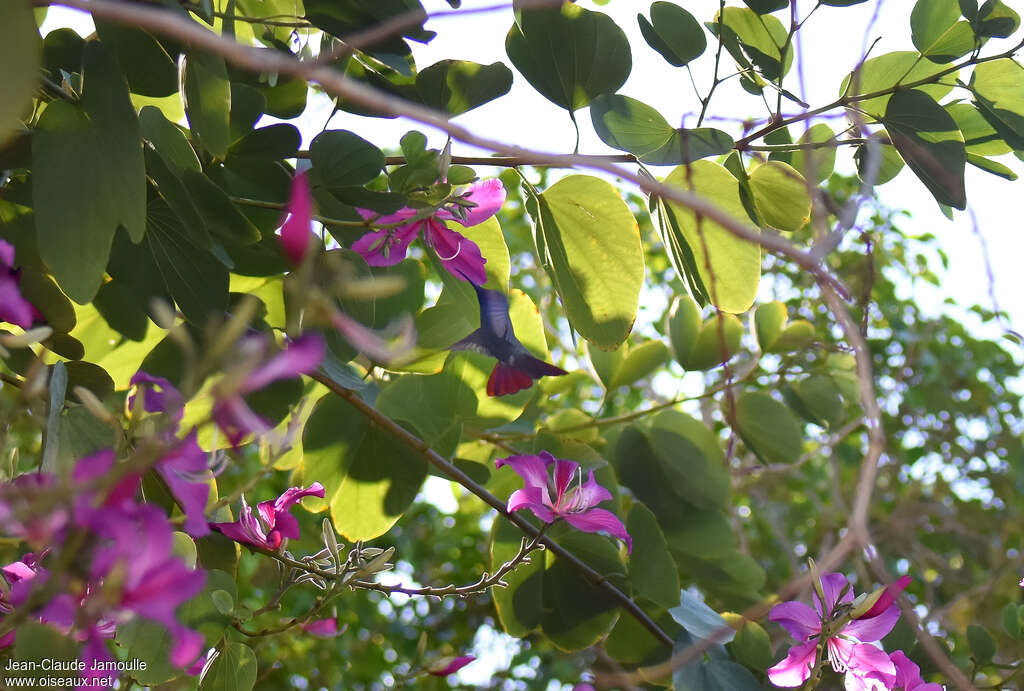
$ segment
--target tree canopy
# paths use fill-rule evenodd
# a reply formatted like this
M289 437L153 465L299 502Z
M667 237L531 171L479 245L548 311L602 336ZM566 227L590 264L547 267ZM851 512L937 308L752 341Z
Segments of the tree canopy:
M800 40L823 14L862 12L867 0L654 2L625 30L597 2L542 0L425 9L418 0L8 0L0 5L0 607L0 672L9 688L61 678L68 687L221 691L408 688L748 690L778 688L926 691L1016 687L1024 667L1021 340L993 293L983 306L948 298L937 310L920 296L935 288L950 296L948 252L935 236L907 231L908 210L881 203L876 187L909 176L951 219L970 212L967 166L1013 181L1024 154L1024 77L1019 13L1000 0L920 0L906 4L903 26L915 50L880 53L869 40L855 64L833 64L834 100L808 103ZM466 112L527 114L512 85L527 83L575 133L555 152L463 124ZM462 53L419 66L414 55L441 32L470 32L478 13L508 23L504 60L485 65ZM662 113L625 85L640 52L660 55L666 81L693 89L687 112ZM39 28L56 5L89 12L94 32ZM406 133L386 141L371 124L389 117ZM581 131L620 153L581 151Z

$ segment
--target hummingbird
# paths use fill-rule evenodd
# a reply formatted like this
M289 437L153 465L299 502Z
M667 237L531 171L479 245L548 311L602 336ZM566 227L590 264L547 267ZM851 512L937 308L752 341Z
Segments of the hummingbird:
M545 376L559 376L567 374L565 370L532 356L516 337L510 317L508 297L499 291L485 289L474 284L480 307L480 328L451 346L449 350L471 350L496 358L497 362L488 380L487 393L491 397L512 394L530 387L535 379Z

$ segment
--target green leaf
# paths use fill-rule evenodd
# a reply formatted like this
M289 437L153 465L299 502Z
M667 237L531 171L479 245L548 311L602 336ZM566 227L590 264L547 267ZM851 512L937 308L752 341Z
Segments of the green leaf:
M670 201L663 201L668 220L662 223L662 235L671 249L677 270L689 265L700 285L711 303L726 312L741 313L747 310L753 303L760 280L761 251L759 245L739 238L712 220L698 216L688 208ZM721 212L733 217L737 223L749 226L750 221L740 196L739 182L721 165L708 161L698 161L689 166L676 168L666 177L665 182L695 193L716 205ZM690 258L688 263L682 263L687 254Z
M955 103L944 106L947 111L955 121L963 136L969 160L971 156L996 156L1012 152L1012 148L1002 139L997 131L989 122L977 107L968 103Z
M503 629L508 635L521 638L534 631L540 626L543 613L544 560L543 553L534 553L529 563L520 565L504 577L509 587L495 587L490 590L498 617ZM495 570L518 553L523 532L508 521L500 517L492 523L490 549L491 571Z
M101 283L115 232L120 224L127 230L133 242L140 242L145 231L145 170L138 122L129 98L127 85L111 53L99 41L91 41L84 47L84 88L80 108L64 101L51 102L43 113L33 137L32 156L33 165L32 192L40 254L60 286L75 301L84 304L94 297Z
M789 6L789 0L742 0L750 9L759 14L766 14L780 10Z
M72 640L62 635L54 627L28 620L18 625L13 651L13 659L24 667L24 671L20 670L16 673L23 678L35 680L52 680L54 676L54 662L63 665L61 669L73 669L72 665L78 660L78 645ZM10 673L5 671L5 677Z
M894 179L903 169L905 165L903 159L893 146L879 142L876 147L878 161L870 164L877 167L872 177L875 185L881 185ZM858 146L854 155L858 168L858 177L861 181L868 179L869 169L869 147L866 143ZM876 136L876 140L880 138Z
M700 309L692 299L687 296L682 296L675 301L668 315L667 322L667 329L674 357L679 364L688 371L705 370L716 367L729 360L739 348L743 332L743 325L735 316L726 314L714 315L706 321L701 322Z
M1011 36L1020 27L1020 16L1000 0L986 0L979 10L976 25L976 31L979 37L1005 38Z
M146 242L167 290L187 320L201 326L210 315L221 315L227 310L229 280L228 269L205 248L195 243L185 231L180 220L162 199L154 199L148 205Z
M716 635L717 641L722 644L732 641L735 634L723 617L687 590L681 590L679 594L680 600L679 605L669 610L670 615L679 624L693 637L706 640ZM729 630L719 634L724 629Z
M624 33L608 15L584 9L576 4L565 3L559 8L522 11L520 18L511 28L506 39L506 52L512 63L534 88L549 100L572 113L588 104L599 94L616 92L629 76L632 64L629 42Z
M217 159L224 159L232 140L230 130L231 88L224 59L219 56L197 51L190 51L185 58L183 91L185 111L192 131L206 150Z
M702 509L723 508L727 503L730 490L730 480L725 457L716 438L702 423L683 413L668 408L653 417L647 434L651 448L660 460L664 474L669 480L675 492L693 506Z
M773 660L770 639L766 631L756 622L744 620L741 628L737 631L733 641L728 644L727 648L736 661L755 671L762 672L770 666Z
M513 76L511 70L499 61L486 65L464 60L449 60L440 61L420 71L416 78L416 87L421 99L425 105L444 111L455 116L476 108L509 92L512 85Z
M591 118L598 136L609 146L635 154L641 161L654 165L678 165L715 155L720 155L730 150L735 143L727 133L711 128L683 129L673 128L656 110L637 100L625 96L605 94L597 97L591 104Z
M539 234L543 239L545 250L542 262L547 265L564 306L572 328L598 347L614 348L624 341L631 329L636 316L640 291L644 278L643 250L636 220L616 189L608 182L589 176L571 175L559 181L540 196L540 217L537 221ZM607 270L609 266L616 266L614 273Z
M94 19L97 35L116 55L120 64L123 68L127 82L132 93L156 98L169 96L178 92L177 50L169 49L148 32L140 28Z
M860 4L868 0L820 0L822 5L830 6L843 7L851 6L855 5Z
M649 376L664 364L669 359L669 349L661 340L650 340L637 345L628 347L625 357L616 370L615 374L610 383L609 389L613 389L623 386L629 386Z
M201 173L201 165L194 150L180 127L170 122L159 109L153 106L145 106L139 112L139 121L141 133L144 139L150 142L166 163L178 174L187 168Z
M836 157L836 145L819 148L805 149L794 151L788 163L805 178L812 178L818 183L823 182L829 178L834 169ZM803 133L797 143L798 145L815 144L835 141L835 136L832 130L827 124L817 123Z
M201 691L251 691L254 687L257 679L258 667L256 655L251 648L243 643L232 641L226 641L200 681L199 687Z
M324 499L308 498L305 503L310 510L319 511L329 506L335 527L348 540L371 539L381 535L391 528L412 503L426 475L426 461L379 427L342 398L333 395L322 398L316 405L305 427L303 437L304 459L299 471L306 482L321 481L327 493Z
M1002 611L1002 625L1007 634L1015 638L1020 638L1021 631L1017 613L1018 609L1018 605L1014 602L1009 602L1004 607Z
M631 506L626 523L627 530L633 541L633 548L629 563L629 575L634 593L666 608L675 606L679 601L679 580L676 566L668 550L665 538L654 514L644 504L637 502Z
M673 673L673 688L677 691L760 691L763 687L754 675L744 667L731 661L722 659L712 659L698 663L696 662L676 669Z
M279 123L253 130L244 136L230 147L230 155L233 159L244 158L251 158L277 160L295 157L301 143L301 134L294 125Z
M755 391L745 393L736 401L734 424L737 432L754 453L765 463L789 463L797 460L803 449L803 433L797 421L789 409L766 392Z
M422 439L443 456L448 457L452 455L459 443L462 431L462 423L457 415L459 398L475 395L451 372L443 372L433 376L405 376L396 378L382 388L376 402L377 409L394 420L406 422L415 428ZM431 405L423 405L424 401L429 401ZM460 392L460 387L467 389Z
M125 652L127 660L139 660L145 663L145 669L133 671L132 675L140 684L153 685L164 684L179 676L181 672L175 669L169 662L169 657L173 643L170 635L165 626L147 619L135 618L117 627L116 634L117 643Z
M0 146L6 143L15 132L23 129L22 118L28 115L40 73L42 46L33 15L32 4L27 0L10 0L0 5L0 64L4 65L4 77L0 85Z
M810 421L820 425L827 425L833 428L842 424L846 421L842 398L838 387L832 378L826 375L812 375L796 382L792 386L792 390L804 410L800 411Z
M966 162L966 152L963 137L953 118L926 93L917 89L897 92L889 101L883 120L894 146L909 166L939 202L961 210L966 209L966 193L964 183L964 170Z
M1011 181L1016 180L1018 176L1012 169L998 162L972 153L967 153L967 160L968 163L982 170Z
M385 157L382 151L372 144L353 133L345 130L329 130L323 132L313 139L310 145L310 155L312 166L312 175L315 182L328 187L362 185L376 178L384 168Z
M917 0L910 17L913 44L923 56L936 63L948 63L972 51L975 46L974 31L968 21L960 21L961 13L958 0Z
M1011 59L1001 59L976 65L971 78L970 87L976 98L978 107L988 122L1007 142L1013 148L1019 150L1024 149L1024 67Z
M891 89L897 85L911 83L932 77L947 68L929 61L921 60L917 51L896 51L866 60L855 74L844 78L840 90L840 96L854 97ZM882 119L891 95L890 94L854 101L855 107L878 120ZM922 85L915 88L937 100L950 92L957 76L955 72L944 77L940 83Z
M807 182L799 172L785 163L774 161L769 161L753 169L749 176L749 187L752 194L755 209L760 220L764 224L783 231L797 231L810 221L811 201Z
M261 236L259 229L243 214L239 210L221 188L207 177L192 170L185 170L182 174L182 181L187 189L195 206L205 222L212 235L227 243L246 245L257 242Z
M762 352L767 352L780 336L786 323L788 311L785 304L778 300L759 305L755 311L754 320L756 334L759 346Z
M786 45L788 32L780 20L772 15L760 15L748 8L726 7L719 17L719 21L728 29L732 31L749 60L757 67L766 79L773 81L787 73L793 61L793 50L791 45L786 48L786 55L782 55L782 48Z
M61 291L50 277L31 267L22 266L20 270L18 286L22 296L32 304L43 316L47 324L57 333L68 333L75 327L76 317L73 305Z
M679 67L687 64L701 55L707 48L707 39L703 28L690 12L671 2L657 1L650 6L650 22L641 14L636 15L644 40L671 65Z
M996 651L996 643L992 636L984 627L974 624L969 624L966 630L966 634L973 659L979 664L984 664L991 661Z

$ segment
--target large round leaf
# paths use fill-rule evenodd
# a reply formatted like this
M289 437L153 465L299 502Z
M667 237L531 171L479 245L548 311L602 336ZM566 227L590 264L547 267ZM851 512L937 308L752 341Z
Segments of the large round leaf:
M310 498L305 501L311 510L330 508L332 520L339 532L349 540L372 539L388 531L412 503L426 475L426 463L422 456L414 453L340 397L329 395L319 401L306 424L303 437L304 458L300 471L304 484L320 481L327 491L324 499Z
M673 253L690 257L691 273L695 272L711 303L726 312L739 313L746 311L753 303L760 280L761 251L759 245L739 238L716 222L704 217L699 217L687 207L670 201L665 204L669 228L662 228L668 238L667 244ZM749 218L740 197L739 182L722 165L708 161L698 161L688 167L679 167L666 177L665 182L693 192L714 203L722 212L734 217L738 223L749 225Z
M548 100L572 112L589 104L598 94L617 92L629 75L632 64L629 43L623 31L606 15L588 10L574 4L566 3L559 8L523 11L518 22L511 28L506 39L506 51L515 68Z
M127 230L133 242L139 243L144 235L146 210L145 169L138 121L129 97L128 87L111 52L97 40L86 43L84 55L84 86L80 107L64 101L51 102L41 117L33 137L32 154L33 167L32 192L40 254L60 286L74 300L83 304L94 297L102 281L114 235L119 225Z
M798 422L789 409L766 392L749 392L739 397L735 405L735 425L739 434L755 454L765 463L788 463L797 460L802 450L803 442L803 434Z
M562 179L539 196L540 216L537 229L544 248L543 262L548 265L572 327L589 341L602 348L614 348L624 341L631 329L637 313L639 294L644 278L643 250L636 220L616 189L608 182L589 176L573 175Z
M416 89L425 105L445 111L454 116L476 108L509 92L513 78L512 72L501 61L486 65L464 60L441 60L420 71L416 78Z
M749 185L753 198L754 206L760 221L764 224L785 231L796 231L803 227L810 219L811 201L807 182L799 172L789 165L778 161L770 161L755 168L749 175Z
M701 55L707 47L707 40L703 28L690 12L671 2L659 1L653 3L650 8L650 21L641 14L636 15L640 29L646 42L673 66L684 66Z
M960 21L961 15L960 3L956 0L917 0L910 18L913 43L923 56L936 63L948 63L970 52L975 48L975 34L968 21Z
M849 97L856 97L890 89L899 84L907 84L931 77L946 68L934 63L920 59L920 55L915 51L898 51L881 55L865 61L853 75L845 77L840 88L840 94ZM857 109L877 119L881 119L891 95L887 94L871 98L854 100ZM954 73L947 76L938 83L921 85L917 87L937 100L950 92L957 75Z
M976 65L970 83L972 91L976 96L978 105L987 120L1012 147L1019 150L1024 148L1024 67L1011 59L1003 59Z

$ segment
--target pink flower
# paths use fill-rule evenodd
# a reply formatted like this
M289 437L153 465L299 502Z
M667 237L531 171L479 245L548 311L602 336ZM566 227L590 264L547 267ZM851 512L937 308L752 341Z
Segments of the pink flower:
M823 605L815 595L814 609L798 601L783 602L772 609L769 618L782 626L799 642L790 649L786 659L767 670L769 678L775 686L788 687L800 686L810 677L820 639L829 624L846 616L846 608L836 606L852 604L854 596L845 577L838 573L829 573L820 578L824 601ZM892 688L897 670L883 650L871 644L888 634L899 617L899 608L891 601L887 608L873 617L847 621L837 632L827 628L826 652L833 669L838 673L846 673L846 687L857 691Z
M8 322L26 329L31 327L34 320L43 318L38 310L29 302L22 297L19 286L20 271L13 268L15 251L13 246L5 241L0 240L0 322Z
M313 371L323 358L326 348L324 341L318 334L307 334L293 341L291 345L246 374L242 382L236 382L229 394L220 398L214 406L212 416L234 446L238 445L247 434L264 434L272 428L269 423L250 409L243 396L263 388L280 379L291 378ZM243 342L243 350L255 351L259 355L263 355L267 344L262 336L249 336Z
M281 247L294 266L300 265L309 248L311 240L314 236L312 230L312 199L307 176L303 171L293 177L290 197L286 210L286 216L281 225L280 239Z
M505 198L505 189L497 178L472 184L461 197L472 206L466 206L453 202L428 217L401 223L416 216L421 210L405 207L392 214L380 216L370 210L356 209L363 217L380 225L399 224L395 227L368 233L352 244L352 249L361 255L370 266L392 266L405 258L409 244L423 231L424 240L436 253L443 266L454 276L478 285L484 285L487 280L484 268L485 260L476 244L459 233L447 227L444 221L454 221L465 227L477 225L491 217L501 208Z
M247 505L243 496L241 513L238 521L227 523L211 523L210 527L222 533L227 537L240 543L253 545L270 550L277 550L285 538L297 539L300 535L298 521L288 511L305 496L325 497L325 489L319 482L315 482L308 488L292 487L287 490L274 501L261 502L257 507L262 523L253 514L251 507Z
M32 511L32 505L44 493L55 488L56 480L52 475L41 473L28 473L16 477L8 484L0 486L0 531L8 535L21 538L35 546L42 546L62 541L61 535L68 521L68 512L64 507L57 505L42 513Z
M428 674L439 677L445 677L456 672L472 662L477 658L469 655L454 657L445 657L438 660L427 669Z
M153 413L161 412L168 414L173 422L180 422L183 416L184 401L179 391L165 378L152 375L140 370L131 378L130 383L136 389L128 398L128 410L134 409L136 397L141 392L143 396L143 411Z
M939 683L925 683L920 674L920 668L914 663L901 651L895 651L889 656L896 668L896 681L894 689L902 689L902 691L943 691Z
M336 618L331 617L313 620L302 624L300 628L307 633L319 637L330 638L343 634L347 626L343 627L339 630L338 623Z
M582 471L575 461L556 459L546 451L541 451L539 455L518 455L496 460L496 467L509 466L524 479L524 488L513 492L508 501L507 508L509 512L528 509L538 518L547 523L562 519L579 530L586 532L605 532L626 542L627 551L631 553L631 538L620 520L612 512L594 507L599 503L613 498L609 491L595 482L593 470L589 471L588 480L583 482ZM554 482L549 479L549 468L554 465ZM572 479L576 477L576 487L569 489ZM556 496L552 502L551 493Z

